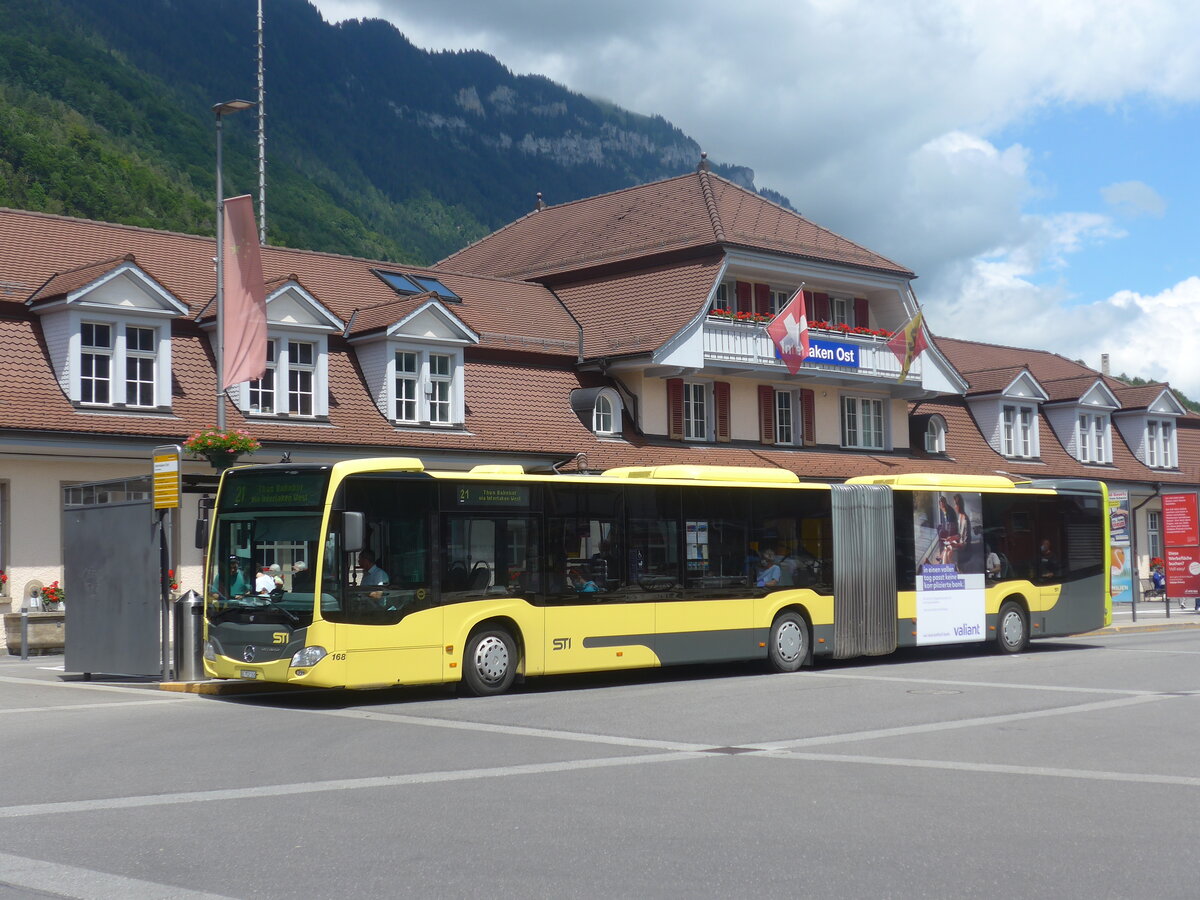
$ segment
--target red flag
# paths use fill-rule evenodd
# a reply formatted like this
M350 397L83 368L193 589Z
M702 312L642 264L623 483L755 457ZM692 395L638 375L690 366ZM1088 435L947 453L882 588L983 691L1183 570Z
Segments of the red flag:
M249 380L263 377L266 370L267 332L264 281L252 198L249 194L224 200L223 271L223 299L222 322L218 323L223 338L223 359L222 390Z
M802 288L797 290L793 297L775 317L767 327L767 332L791 374L796 375L809 352L809 339L805 305Z
M912 363L927 346L923 328L923 313L919 312L902 329L894 334L886 343L900 361L902 365L898 383L904 382Z

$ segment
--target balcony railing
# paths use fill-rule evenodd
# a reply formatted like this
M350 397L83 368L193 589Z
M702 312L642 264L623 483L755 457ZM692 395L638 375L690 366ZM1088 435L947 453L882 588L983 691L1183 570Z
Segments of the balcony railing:
M870 335L859 335L809 328L810 354L803 364L802 371L825 371L838 374L851 374L894 381L899 378L901 362L886 344L888 338ZM730 321L726 318L709 316L704 325L704 354L706 362L759 366L786 371L786 366L776 355L774 344L767 333L765 325ZM922 358L918 357L910 366L908 380L920 383Z

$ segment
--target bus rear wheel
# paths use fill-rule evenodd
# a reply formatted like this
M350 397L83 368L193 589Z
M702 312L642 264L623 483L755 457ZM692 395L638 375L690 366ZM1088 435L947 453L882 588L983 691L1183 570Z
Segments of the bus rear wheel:
M768 645L768 657L771 670L778 672L797 672L807 662L810 650L810 636L807 622L795 611L788 611L780 614L775 620L771 628Z
M1022 608L1017 602L1009 600L1001 604L997 618L997 648L1002 653L1011 654L1020 653L1027 648L1029 640L1029 632L1028 621Z
M486 696L504 693L510 688L515 678L518 659L515 640L506 629L497 627L479 631L469 639L464 656L463 680L468 691L476 696Z

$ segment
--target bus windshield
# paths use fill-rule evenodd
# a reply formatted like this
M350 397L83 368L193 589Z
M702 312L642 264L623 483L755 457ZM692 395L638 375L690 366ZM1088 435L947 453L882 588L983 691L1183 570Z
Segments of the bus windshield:
M313 569L321 552L319 537L327 470L299 470L281 467L262 467L227 474L220 498L206 581L208 588L206 610L210 621L256 622L285 624L295 627L307 626L313 621L314 595Z

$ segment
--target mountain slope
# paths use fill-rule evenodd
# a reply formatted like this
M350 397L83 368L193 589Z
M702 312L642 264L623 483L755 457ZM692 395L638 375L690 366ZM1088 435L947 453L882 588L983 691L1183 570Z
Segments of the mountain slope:
M393 260L431 262L530 210L539 191L552 204L686 172L699 161L699 145L662 118L642 116L583 97L539 76L515 76L492 57L478 52L430 53L415 47L390 25L376 20L327 25L307 0L266 0L267 237L270 243ZM0 0L0 204L195 233L212 233L215 154L213 103L256 96L256 3L246 0ZM225 194L257 191L255 114L247 111L225 118ZM744 167L714 166L714 170L751 188L754 174Z

